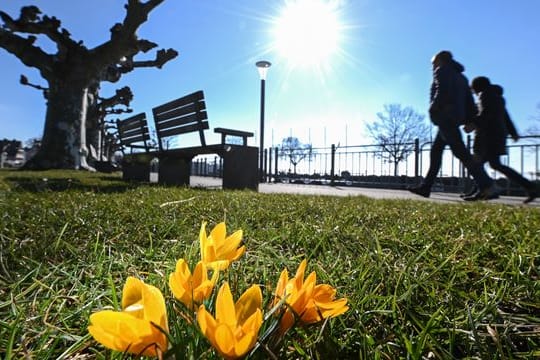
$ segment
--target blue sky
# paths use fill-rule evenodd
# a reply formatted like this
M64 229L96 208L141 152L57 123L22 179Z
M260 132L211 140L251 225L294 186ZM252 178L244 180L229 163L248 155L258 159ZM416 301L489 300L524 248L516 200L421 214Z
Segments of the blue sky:
M129 85L134 93L133 110L150 114L152 107L200 89L206 94L210 126L234 128L255 132L252 144L258 144L260 93L260 80L254 63L260 59L272 62L266 83L266 146L280 143L282 138L291 134L306 143L321 146L339 142L344 146L371 143L365 134L364 123L374 120L385 103L400 103L426 115L431 77L430 59L438 50L449 49L464 66L469 79L483 74L504 87L508 108L521 133L533 123L532 117L538 115L537 105L540 101L540 48L538 40L540 33L540 0L460 0L448 1L426 0L326 0L337 23L338 32L333 42L333 53L313 63L294 58L280 50L285 40L277 36L289 1L267 0L165 0L138 31L138 36L158 43L160 48L175 48L181 55L160 69L138 69L125 76L117 84L102 84L102 96L111 96L117 88ZM45 117L45 103L40 91L19 85L19 76L24 73L31 82L46 86L36 70L24 66L16 57L0 48L0 138L16 138L22 140L41 136ZM82 40L90 48L108 39L110 26L124 18L124 1L10 0L1 2L0 9L17 18L21 5L37 5L46 15L58 17L76 40ZM219 139L209 130L210 141ZM137 59L154 57L142 54ZM332 46L320 38L317 42Z

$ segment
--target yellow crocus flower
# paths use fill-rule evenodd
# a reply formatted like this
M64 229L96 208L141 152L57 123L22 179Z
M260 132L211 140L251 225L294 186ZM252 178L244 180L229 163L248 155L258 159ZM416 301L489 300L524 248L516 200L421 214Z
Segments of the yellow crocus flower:
M259 330L262 324L262 294L259 286L254 285L244 292L235 304L228 284L226 281L219 290L216 301L216 317L214 318L206 309L204 304L200 306L197 315L197 320L201 331L207 338L215 349L226 359L236 359L245 356L253 347L257 340Z
M210 268L216 270L226 270L232 262L237 260L242 256L245 251L245 246L239 247L243 235L242 230L238 230L229 236L226 236L226 226L224 222L218 224L213 228L208 237L206 231L206 222L203 222L201 226L200 235L200 242L201 260Z
M325 284L316 285L316 276L315 272L310 273L304 281L304 276L307 265L307 261L303 260L297 270L295 277L289 279L287 269L283 270L278 281L274 301L274 305L278 303L284 298L288 305L282 315L280 323L280 331L283 333L293 326L296 320L303 324L310 324L315 323L327 318L335 317L342 314L348 310L347 299L343 298L335 301L336 290L329 285Z
M88 330L95 340L109 349L148 356L158 356L167 350L167 338L163 331L168 332L166 308L163 296L159 289L133 277L128 277L123 289L122 300L122 311L103 310L91 315Z
M174 273L170 274L169 279L169 286L175 298L192 310L195 310L206 299L210 296L217 278L218 272L214 270L214 275L212 279L208 279L208 271L206 266L203 262L199 262L196 266L192 274L185 260L181 259L176 262L176 268Z

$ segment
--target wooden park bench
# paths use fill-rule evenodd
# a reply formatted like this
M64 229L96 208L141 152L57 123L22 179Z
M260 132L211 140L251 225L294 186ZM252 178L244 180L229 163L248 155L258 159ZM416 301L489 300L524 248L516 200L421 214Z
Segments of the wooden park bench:
M254 133L224 128L216 128L215 132L221 134L221 142L217 144L207 144L204 131L209 129L209 125L203 91L198 91L156 107L152 109L158 143L159 173L158 178L160 183L188 185L191 172L191 161L196 155L217 154L223 159L223 188L230 189L258 189L258 147L247 146L247 138L253 136ZM190 135L196 135L198 145L193 146L182 146L182 139ZM225 141L228 136L238 137L242 138L242 145L236 144L230 144Z
M144 112L125 119L116 121L116 126L118 138L118 144L123 155L122 164L123 180L149 181L149 163L152 157L149 152L152 150L150 133L147 122L146 115ZM129 149L129 153L125 150Z
M124 180L149 181L150 162L155 158L159 159L158 182L165 184L189 185L191 170L191 161L196 155L217 154L223 159L223 189L258 189L258 148L247 146L247 138L254 135L250 132L216 127L215 132L221 134L221 142L217 144L206 144L205 132L209 127L203 91L199 91L156 107L152 109L157 139L158 149L153 151L150 146L151 140L145 113L139 114L121 121L117 121L117 126L120 145L142 151L125 154L122 163ZM182 139L195 134L197 146L182 146ZM226 142L227 137L242 137L242 144L231 144Z

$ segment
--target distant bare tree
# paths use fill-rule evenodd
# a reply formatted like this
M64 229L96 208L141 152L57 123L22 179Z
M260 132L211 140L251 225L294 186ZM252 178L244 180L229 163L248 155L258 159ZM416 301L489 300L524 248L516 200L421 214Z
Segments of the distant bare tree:
M425 116L418 113L411 107L403 107L399 104L385 104L383 112L377 113L377 120L367 124L366 127L371 137L382 149L381 158L394 164L394 175L398 176L398 165L402 161L414 150L414 142L417 138L422 141L426 140L429 133L429 127L424 120Z
M311 144L305 144L301 143L299 139L295 137L290 136L283 139L281 145L278 145L279 149L278 152L280 157L288 159L293 166L294 170L294 174L296 174L296 168L299 163L304 159L313 157L313 149Z

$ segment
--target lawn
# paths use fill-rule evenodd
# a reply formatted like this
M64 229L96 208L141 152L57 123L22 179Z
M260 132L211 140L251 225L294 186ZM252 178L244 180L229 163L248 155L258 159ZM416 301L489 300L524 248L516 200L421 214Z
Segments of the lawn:
M303 258L308 260L308 272L316 271L317 281L335 286L338 298L346 297L350 308L345 314L311 327L296 327L286 335L275 357L293 359L464 359L540 359L540 211L536 208L485 203L473 204L445 204L408 200L377 200L361 197L306 196L130 184L121 181L119 176L70 171L30 172L0 171L0 354L5 358L71 358L82 359L125 358L129 356L108 350L92 339L87 330L90 314L107 307L118 308L123 285L128 276L134 276L161 289L168 303L174 302L166 282L179 258L197 259L199 251L199 229L205 220L209 229L225 220L228 232L242 228L246 254L224 274L234 287L243 291L253 284L261 285L266 311L280 273L286 267L293 275ZM171 324L179 336L185 333L180 324ZM200 357L215 358L213 351L204 351ZM262 350L253 356L263 358L270 356ZM202 338L198 348L211 348Z

